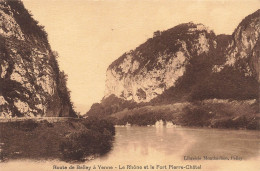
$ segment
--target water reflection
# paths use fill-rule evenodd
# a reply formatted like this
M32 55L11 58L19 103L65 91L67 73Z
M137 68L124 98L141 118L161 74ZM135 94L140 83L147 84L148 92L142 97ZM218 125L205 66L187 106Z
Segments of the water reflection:
M252 170L257 169L257 163L260 159L259 146L260 140L259 131L233 130L203 129L187 128L147 127L118 127L116 130L116 136L113 150L109 154L104 157L98 158L91 162L92 163L115 164L113 165L122 164L139 164L144 165L145 163L156 164L181 164L185 163L202 164L206 166L208 170L210 168L214 170L228 170L221 167L225 165L229 169L236 165L238 170L249 164ZM226 157L230 159L231 156L238 156L242 158L242 161L228 160L230 161L219 160L209 161L203 160L203 156L213 157L211 156L222 157ZM184 156L198 156L202 157L202 160L183 160Z
M260 160L260 153L259 148L260 138L259 131L233 130L205 129L197 128L169 127L154 127L117 127L113 149L106 155L84 163L89 166L98 165L114 166L113 170L119 170L118 166L131 165L170 165L201 165L203 170L234 170L238 171L247 170L253 171L256 170L260 170L259 164ZM13 170L14 166L25 167L30 167L26 170L51 170L53 164L64 165L70 166L70 164L58 161L37 162L31 161L12 161L1 166L1 169ZM208 160L183 160L184 156L225 156L230 158L231 154L242 157L242 161L230 160L216 160L212 161ZM137 171L144 170L146 169L140 169Z

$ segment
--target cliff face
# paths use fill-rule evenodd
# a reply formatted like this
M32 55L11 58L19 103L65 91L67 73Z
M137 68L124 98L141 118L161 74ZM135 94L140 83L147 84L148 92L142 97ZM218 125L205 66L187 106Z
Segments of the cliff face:
M216 37L214 33L203 25L199 24L187 23L175 27L162 33L160 32L155 33L155 36L134 50L121 56L121 57L110 65L107 71L106 90L105 95L106 97L114 93L118 97L128 100L133 100L137 102L147 102L162 93L167 89L175 85L177 80L185 73L187 66L193 58L201 57L210 58L210 54L213 49L216 48Z
M56 58L58 56L51 49L47 39L47 35L42 26L38 25L38 22L33 19L28 11L24 7L21 1L12 1L0 0L0 66L0 117L12 117L19 116L31 117L38 116L74 116L74 114L66 85L66 75L62 72L60 72Z
M224 64L214 66L215 71L219 72L220 71L224 68L229 66L234 68L245 74L245 76L251 76L255 77L258 81L259 83L259 60L260 60L259 56L260 44L259 46L260 40L259 41L260 27L260 10L257 10L256 12L246 17L237 27L232 35L232 40L225 51L225 56L226 60Z
M127 100L132 100L138 103L159 99L171 98L175 96L179 99L235 98L244 99L257 98L258 94L259 78L259 53L260 9L244 19L235 30L232 35L220 35L216 36L213 31L207 29L204 25L191 23L182 24L163 32L155 32L154 37L148 40L134 50L124 54L110 65L107 70L105 98L111 95Z

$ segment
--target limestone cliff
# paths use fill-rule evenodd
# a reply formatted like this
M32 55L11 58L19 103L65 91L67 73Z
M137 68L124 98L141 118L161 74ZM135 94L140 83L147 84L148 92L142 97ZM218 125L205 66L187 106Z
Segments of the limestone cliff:
M259 75L260 55L259 50L260 52L260 42L259 38L260 34L260 10L257 10L256 12L246 17L237 27L232 35L232 40L229 44L225 52L225 56L226 60L224 64L214 66L214 71L219 72L225 67L233 67L238 70L242 72L247 76L251 76L256 77L256 78L260 83Z
M173 28L163 32L159 32L153 37L133 51L126 53L110 65L107 71L106 76L107 76L105 98L114 93L118 97L123 98L126 100L133 100L137 102L147 102L162 93L167 89L175 85L177 80L185 73L187 66L193 58L204 56L210 59L210 54L213 49L216 48L217 43L215 34L210 30L201 24L188 23L186 24L182 24Z
M207 85L211 82L212 85L220 75L227 78L227 75L236 79L239 77L240 81L235 81L231 84L243 84L249 80L249 85L244 85L238 90L228 97L240 96L243 90L247 86L252 87L251 85L257 89L253 79L259 80L259 48L260 16L259 18L260 9L244 19L237 27L232 35L220 35L216 36L213 32L201 24L188 23L179 25L171 29L161 32L159 31L155 32L154 37L150 39L135 49L123 55L111 64L107 70L106 77L107 75L106 85L105 98L113 94L120 98L127 100L132 100L136 102L148 102L167 90L179 87L188 87L186 90L186 95L182 94L181 96L189 96L189 92L196 91L201 86L193 87L203 82ZM217 87L213 88L211 85L211 89L221 89ZM205 83L206 78L208 78L208 83ZM250 96L255 93L250 91ZM245 78L238 76L242 74ZM177 94L176 90L172 95ZM217 84L226 84L218 82ZM234 72L232 77L230 74ZM215 90L214 94L218 94Z
M138 47L124 54L116 60L108 67L106 75L106 87L104 99L87 113L88 115L100 113L111 114L114 110L119 111L128 108L127 104L132 107L153 104L170 103L186 101L193 101L209 99L234 99L239 100L254 99L258 99L259 95L259 64L260 60L259 55L260 9L246 17L238 26L232 35L215 35L213 31L201 24L188 23L182 24L165 31L156 31L153 38L149 39ZM108 99L112 99L113 102L117 102L115 110L115 104L107 103Z
M0 84L0 117L23 117L46 116L75 116L70 100L69 95L66 85L66 76L62 71L61 73L56 59L57 54L52 51L48 42L47 35L43 27L39 25L37 21L33 19L31 14L25 9L23 3L20 1L16 1L0 0Z

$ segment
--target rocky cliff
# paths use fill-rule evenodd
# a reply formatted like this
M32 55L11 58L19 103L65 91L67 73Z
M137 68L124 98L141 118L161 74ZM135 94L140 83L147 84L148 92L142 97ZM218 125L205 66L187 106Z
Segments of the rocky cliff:
M0 117L23 117L46 116L75 116L70 99L69 92L66 86L66 76L63 71L61 73L56 59L58 54L52 51L48 42L47 35L43 27L39 25L37 21L33 19L31 14L25 9L23 3L20 1L16 1L0 0L0 84Z
M229 67L234 67L234 69L238 70L243 73L244 73L245 76L251 76L255 77L260 83L259 74L259 63L260 57L259 59L260 52L259 54L260 48L259 44L260 42L259 38L260 30L260 10L259 10L254 13L246 17L237 27L232 35L232 40L228 45L224 52L225 52L224 57L225 55L225 63L221 65L217 65L213 68L215 72L219 72L226 67L231 66Z
M161 32L159 31L155 32L154 37L138 47L136 49L126 53L111 64L107 70L106 76L106 85L105 98L112 94L120 98L127 100L133 100L136 102L148 102L170 88L174 87L186 77L188 81L178 86L188 86L190 91L194 85L199 83L198 81L208 77L215 73L224 73L226 68L230 68L234 71L248 77L247 79L252 77L259 81L259 48L260 16L259 18L260 9L253 14L245 18L234 31L233 35L220 35L216 36L212 30L201 24L188 23L179 25L171 29ZM238 77L236 74L234 77ZM196 77L202 77L199 79ZM197 80L195 82L191 80Z
M210 58L209 54L216 46L216 37L214 33L203 25L201 24L188 23L186 24L182 24L173 28L163 32L159 32L153 37L133 51L126 53L110 65L107 71L106 90L105 95L106 97L114 93L118 97L128 100L133 100L137 102L147 102L162 93L167 89L175 85L177 80L184 75L187 66L192 58L195 58L199 56L203 56Z
M122 100L126 100L128 104L140 106L141 102L153 104L186 101L202 100L218 98L219 99L235 99L239 100L252 99L258 99L259 83L260 83L259 74L259 55L260 10L246 17L238 26L232 35L217 35L211 30L202 24L188 23L181 24L165 31L156 31L152 37L135 49L124 54L116 60L108 67L106 75L106 85L105 96L100 105L99 109L103 107L103 113L107 113L108 107L105 102L112 98L117 99L118 111L122 110ZM92 114L96 113L98 104L87 113ZM115 106L115 104L109 104L109 106Z

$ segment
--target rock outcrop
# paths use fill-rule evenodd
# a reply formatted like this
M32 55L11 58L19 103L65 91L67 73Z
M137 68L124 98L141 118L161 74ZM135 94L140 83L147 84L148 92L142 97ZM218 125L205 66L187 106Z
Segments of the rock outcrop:
M33 19L31 14L25 9L23 3L20 1L16 1L0 0L0 84L0 117L24 117L47 116L75 116L70 100L68 91L66 85L66 76L62 71L61 73L56 59L57 54L52 51L48 42L47 35L43 27L39 25L37 21Z
M147 102L161 94L167 89L175 85L177 80L182 77L186 70L186 68L192 58L196 58L198 56L206 56L210 57L209 54L216 46L216 37L214 33L203 25L201 24L188 23L186 24L182 24L166 31L157 33L157 35L147 41L133 51L126 53L110 65L107 71L106 89L105 96L107 97L112 94L114 94L118 97L123 98L126 100L133 100L137 102Z
M150 104L155 105L166 103L170 103L211 99L233 99L238 100L259 99L259 64L260 60L259 56L260 10L246 17L238 26L232 35L217 35L202 24L187 23L181 24L163 32L157 31L154 33L154 37L149 39L134 50L124 54L116 60L108 67L106 75L106 87L104 99L87 113L89 115L95 115L99 113L111 114L115 111L114 104L107 106L106 99L115 99L112 101L117 101L116 106L117 112L124 109L129 104L131 108ZM128 102L122 102L123 99Z
M226 68L231 68L232 71L240 73L246 77L255 78L259 81L259 36L260 28L259 23L259 18L260 9L244 19L235 30L233 35L220 35L216 36L213 31L201 24L188 23L179 25L171 29L161 32L159 31L155 32L154 37L150 39L135 49L123 55L111 64L107 70L106 76L106 83L105 98L113 94L119 98L127 100L132 100L136 102L148 102L160 95L167 90L180 84L185 79L196 80L198 81L189 81L177 86L182 87L188 86L191 92L194 84L198 84L202 79L214 76L214 73L221 73L225 76ZM236 74L234 77L238 77ZM199 79L196 77L202 77Z
M216 65L214 68L217 72L221 71L224 67L229 67L227 66L233 67L238 70L242 72L247 76L251 76L255 77L260 83L259 75L260 55L259 50L260 52L260 44L259 46L260 40L259 41L260 31L260 10L259 10L254 13L246 17L237 27L232 35L232 40L229 44L225 52L225 56L226 60L224 64L220 65Z

